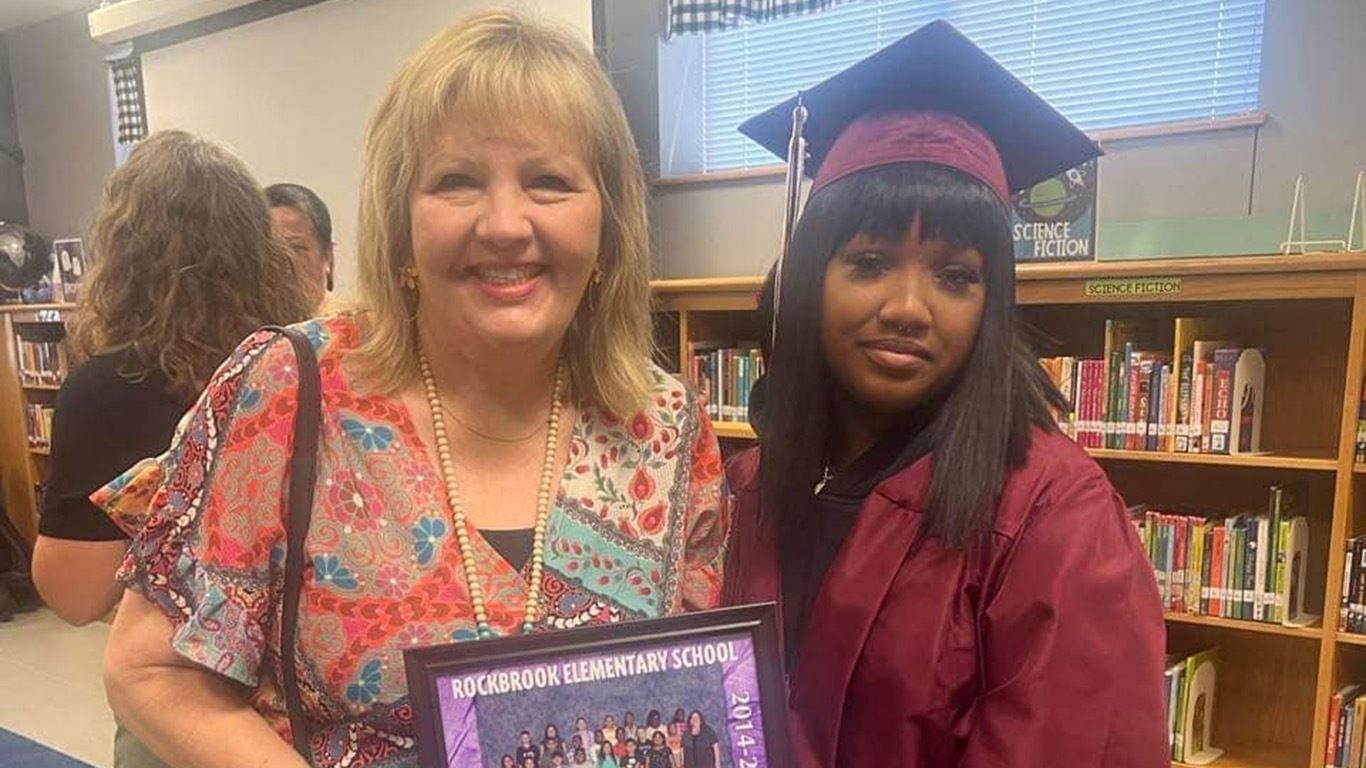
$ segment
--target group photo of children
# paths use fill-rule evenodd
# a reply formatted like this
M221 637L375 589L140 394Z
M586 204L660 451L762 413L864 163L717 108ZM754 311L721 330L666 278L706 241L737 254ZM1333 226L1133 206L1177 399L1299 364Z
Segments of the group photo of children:
M515 746L494 764L498 768L575 768L585 766L596 768L729 768L731 761L723 758L717 731L701 711L678 708L666 724L660 710L650 710L639 723L634 712L627 710L619 720L614 714L606 714L596 727L583 715L575 719L572 731L562 732L556 724L547 724L536 734L524 729L517 735Z

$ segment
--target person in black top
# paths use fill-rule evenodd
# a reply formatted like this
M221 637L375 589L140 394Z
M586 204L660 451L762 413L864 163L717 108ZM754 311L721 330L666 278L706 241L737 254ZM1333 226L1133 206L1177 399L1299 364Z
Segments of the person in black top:
M310 306L286 246L272 236L264 194L242 162L223 148L181 131L164 131L145 139L110 179L91 234L95 265L87 278L70 333L71 350L84 361L67 378L57 396L50 461L33 560L33 581L47 605L66 622L84 624L109 614L123 592L114 575L127 550L128 538L87 496L139 461L166 451L178 421L215 370L242 339L261 326L293 323L308 317ZM115 739L115 764L121 768L160 766L162 762L120 727Z
M87 497L138 461L166 451L177 422L215 370L241 340L262 325L294 323L308 317L310 306L287 247L272 235L264 194L242 162L223 148L184 132L164 131L145 139L109 182L92 230L92 249L97 257L81 296L69 340L77 357L86 359L69 377L56 399L49 481L42 508L34 560L34 580L45 601L63 620L80 625L109 614L123 590L112 578L126 551L127 538Z
M684 734L684 768L721 768L719 741L714 730L706 722L704 717L700 711L694 710L689 716L687 729Z
M646 768L672 768L672 756L663 731L655 731L651 744L647 746L647 751L645 756Z
M539 761L540 757L540 750L537 746L533 744L530 732L524 730L519 735L519 744L516 750L516 760L518 766L524 766L529 758L532 761L533 765Z

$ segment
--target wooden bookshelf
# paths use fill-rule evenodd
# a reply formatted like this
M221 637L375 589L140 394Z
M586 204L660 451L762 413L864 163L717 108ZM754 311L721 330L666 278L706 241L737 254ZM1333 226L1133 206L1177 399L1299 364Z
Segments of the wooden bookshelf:
M1320 640L1323 635L1323 629L1317 626L1311 627L1289 627L1278 624L1225 618L1221 617L1196 615L1169 612L1165 614L1166 621L1171 622L1221 628L1225 629L1315 640Z
M1214 765L1223 768L1286 768L1304 764L1297 751L1271 746L1251 746L1235 750L1226 750L1225 754L1208 766L1197 766L1187 763L1174 761L1172 765L1176 768L1209 768Z
M752 427L747 423L721 421L717 421L712 424L717 437L747 440L751 440L756 439L756 435Z
M0 304L0 313L6 314L23 315L31 313L52 312L64 313L74 311L77 306L73 303L45 303L43 304Z
M1218 466L1291 469L1330 472L1336 471L1338 466L1336 458L1311 452L1305 455L1286 454L1240 455L1173 453L1162 451L1137 451L1087 448L1090 455L1099 461L1138 461L1174 464L1213 465Z
M1241 467L1294 469L1323 472L1334 472L1337 468L1337 459L1322 455L1279 455L1275 454L1257 455L1180 454L1157 451L1134 451L1103 449L1087 449L1088 454L1099 461L1129 461ZM756 434L748 423L729 421L715 421L712 426L719 438L750 440L756 439Z
M1195 504L1216 507L1215 501L1230 497L1240 506L1263 500L1266 486L1288 480L1307 484L1311 539L1307 601L1310 611L1326 616L1321 625L1305 628L1205 616L1167 614L1169 650L1186 653L1217 645L1223 658L1212 743L1226 751L1214 768L1324 768L1329 699L1342 684L1366 681L1366 637L1337 631L1337 613L1346 538L1366 532L1366 464L1355 464L1354 446L1358 406L1366 363L1366 255L1312 254L1101 263L1020 265L1017 270L1017 298L1023 321L1057 346L1040 353L1100 357L1105 319L1137 318L1168 329L1177 316L1216 316L1236 330L1238 338L1267 350L1268 367L1262 455L1219 455L1110 450L1090 451L1130 503ZM749 342L762 337L755 315L761 276L712 279L665 280L654 283L657 326L668 334L659 341L679 370L688 370L688 342ZM720 420L714 429L730 450L745 447L755 438L749 424Z
M18 531L31 541L36 537L38 489L46 474L47 452L42 449L30 449L27 443L24 406L29 403L51 403L59 387L52 385L21 385L19 377L18 352L15 339L17 327L38 325L57 326L64 324L76 306L67 302L44 304L0 304L0 493L4 494L7 510Z

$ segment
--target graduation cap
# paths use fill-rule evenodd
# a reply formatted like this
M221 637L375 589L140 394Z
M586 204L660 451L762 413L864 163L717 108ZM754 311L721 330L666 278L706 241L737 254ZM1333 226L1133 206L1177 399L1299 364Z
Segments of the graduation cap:
M929 162L954 168L984 182L1008 205L1011 192L1026 188L1100 155L1100 150L1090 138L946 21L936 21L924 26L822 82L742 123L740 131L788 162L787 196L781 254L777 270L777 290L781 291L781 267L799 211L801 178L809 173L813 178L812 196L832 182L862 170L896 163Z

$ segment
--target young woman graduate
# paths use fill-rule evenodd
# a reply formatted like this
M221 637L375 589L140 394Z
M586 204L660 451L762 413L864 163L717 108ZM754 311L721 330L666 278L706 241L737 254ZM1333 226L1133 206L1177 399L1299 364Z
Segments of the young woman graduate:
M725 592L729 604L779 601L788 673L794 765L804 768L878 765L979 767L1164 768L1169 764L1162 685L1165 630L1155 582L1123 503L1098 465L1054 427L1048 408L1065 406L1018 332L1008 195L1100 154L1088 138L949 25L933 23L742 126L743 132L790 161L788 221L797 220L769 285L774 337L758 448L736 457L728 469L736 505ZM803 162L814 178L808 204L795 220Z

